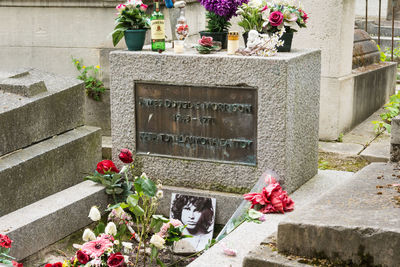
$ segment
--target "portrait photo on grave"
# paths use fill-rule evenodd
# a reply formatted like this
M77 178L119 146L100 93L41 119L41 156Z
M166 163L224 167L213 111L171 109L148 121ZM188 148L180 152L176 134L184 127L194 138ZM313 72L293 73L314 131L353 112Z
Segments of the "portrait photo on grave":
M194 196L172 193L171 201L170 218L180 220L186 227L183 233L186 235L190 235L193 237L186 238L181 240L174 245L174 252L179 253L179 252L188 253L200 251L204 249L213 236L214 225L215 219L216 199L213 198Z

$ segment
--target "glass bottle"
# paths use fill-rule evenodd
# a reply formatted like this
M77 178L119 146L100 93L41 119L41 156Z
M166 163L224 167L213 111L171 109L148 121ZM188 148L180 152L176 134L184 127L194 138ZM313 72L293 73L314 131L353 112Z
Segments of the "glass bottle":
M180 7L180 14L177 20L176 29L175 33L178 40L185 41L189 33L189 29L187 23L187 21L185 15L185 10L184 6L182 7Z
M165 25L164 16L160 10L159 5L159 0L155 0L155 5L154 3L155 8L154 11L151 16L151 43L152 51L164 51L165 49Z

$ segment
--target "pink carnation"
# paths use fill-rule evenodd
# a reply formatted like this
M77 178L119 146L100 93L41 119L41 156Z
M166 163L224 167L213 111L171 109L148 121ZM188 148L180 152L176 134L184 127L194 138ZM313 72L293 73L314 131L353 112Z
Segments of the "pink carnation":
M141 4L140 6L140 10L144 12L147 10L148 6L149 5Z
M178 227L183 225L181 221L176 219L172 219L168 222L163 224L160 230L157 234L158 235L163 238L165 237L168 232L168 230L172 224L173 227Z

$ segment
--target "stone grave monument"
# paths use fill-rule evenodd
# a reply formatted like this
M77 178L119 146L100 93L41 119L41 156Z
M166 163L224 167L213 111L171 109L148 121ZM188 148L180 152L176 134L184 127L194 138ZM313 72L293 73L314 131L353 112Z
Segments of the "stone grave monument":
M192 194L211 195L217 198L217 223L225 223L241 200L241 195L226 195L226 193L244 193L250 190L264 171L270 169L277 172L285 189L292 192L317 173L320 70L320 52L315 50L296 50L291 53L282 53L270 58L230 56L223 52L209 55L201 55L191 52L176 56L170 49L161 54L145 51L138 52L118 51L110 53L111 72L112 126L113 160L117 161L119 150L127 147L135 152L136 168L155 180L160 180L164 185L173 186L171 192L184 191ZM222 207L231 204L233 209L227 210Z

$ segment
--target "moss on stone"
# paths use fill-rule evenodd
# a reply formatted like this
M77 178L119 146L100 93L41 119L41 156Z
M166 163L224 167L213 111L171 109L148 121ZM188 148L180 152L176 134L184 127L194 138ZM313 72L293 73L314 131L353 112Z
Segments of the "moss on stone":
M336 154L332 153L320 152L319 155L319 159L318 163L319 165L319 169L326 170L326 169L331 170L335 170L352 172L356 172L360 170L369 164L369 162L360 156L355 157L353 156L345 157L339 156Z

